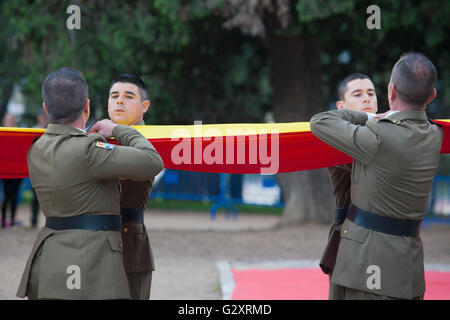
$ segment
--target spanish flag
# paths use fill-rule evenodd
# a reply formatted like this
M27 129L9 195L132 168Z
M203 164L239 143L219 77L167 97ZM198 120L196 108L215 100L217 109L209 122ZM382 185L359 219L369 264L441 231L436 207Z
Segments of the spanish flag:
M262 124L215 124L203 125L199 122L192 125L135 126L136 129L152 143L163 159L165 168L192 171L230 173L274 174L278 173L317 169L343 164L351 162L352 158L321 141L312 134L308 122L294 122L290 123ZM29 176L26 160L26 154L33 141L44 133L46 129L18 128L2 127L0 131L0 178L21 178ZM440 153L450 153L450 120L436 120L442 127L444 131L444 139ZM109 143L117 143L114 139L110 139Z

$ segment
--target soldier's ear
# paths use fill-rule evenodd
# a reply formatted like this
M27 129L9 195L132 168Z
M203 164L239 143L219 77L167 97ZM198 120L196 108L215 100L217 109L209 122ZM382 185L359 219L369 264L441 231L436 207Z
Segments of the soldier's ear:
M397 89L394 84L390 83L389 82L389 86L388 93L389 97L387 97L391 100L392 100L396 97L397 93Z
M338 101L336 101L336 106L338 110L342 110L344 107L344 102L340 100Z
M44 111L44 112L47 116L48 118L48 113L47 108L45 104L45 102L43 102L42 107Z
M150 106L150 101L148 100L144 100L143 103L143 113L146 113L148 110Z
M89 120L90 114L90 101L91 100L87 99L83 109L83 112L85 116L85 123Z
M430 103L437 95L437 92L435 88L434 88L432 93L428 99L426 103L426 105Z

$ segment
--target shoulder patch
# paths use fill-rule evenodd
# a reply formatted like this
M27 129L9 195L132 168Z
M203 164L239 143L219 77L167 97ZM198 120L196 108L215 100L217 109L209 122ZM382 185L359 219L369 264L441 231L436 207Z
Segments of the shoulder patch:
M104 149L111 150L115 148L115 145L113 144L105 143L101 141L97 141L96 143L96 147L102 148Z

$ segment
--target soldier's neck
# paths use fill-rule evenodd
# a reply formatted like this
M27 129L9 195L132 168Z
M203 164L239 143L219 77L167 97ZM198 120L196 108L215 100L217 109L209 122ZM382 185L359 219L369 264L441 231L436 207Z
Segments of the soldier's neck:
M81 117L72 123L66 125L69 126L83 130L86 130L86 126L85 119L84 117Z
M407 104L400 102L397 103L391 103L390 108L391 111L412 111L410 110L417 111L424 111L426 106L424 106L420 108L414 108Z

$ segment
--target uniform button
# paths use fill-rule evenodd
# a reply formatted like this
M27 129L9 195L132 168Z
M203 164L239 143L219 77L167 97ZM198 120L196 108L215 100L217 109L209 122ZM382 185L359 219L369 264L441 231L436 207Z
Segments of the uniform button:
M126 226L123 230L125 232L129 231L128 230Z
M119 243L119 248L122 249L122 243Z
M344 235L347 235L348 234L348 230L346 228L344 231Z

